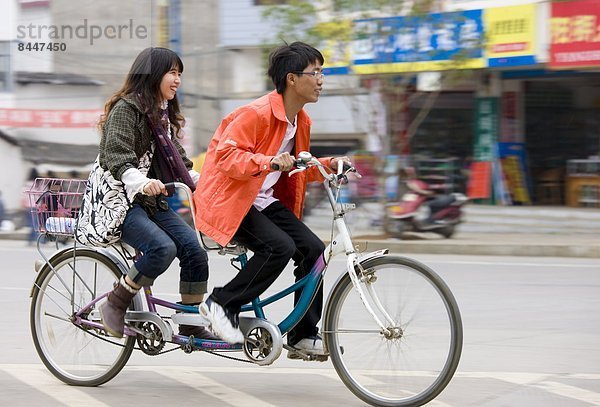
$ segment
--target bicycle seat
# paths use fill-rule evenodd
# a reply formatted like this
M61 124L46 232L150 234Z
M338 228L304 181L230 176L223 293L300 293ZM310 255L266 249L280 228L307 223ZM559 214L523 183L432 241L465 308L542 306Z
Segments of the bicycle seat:
M247 252L247 251L246 247L233 240L232 240L225 246L218 245L219 249L218 253L222 255L231 255L238 256Z
M228 243L227 245L223 246L215 242L207 236L200 232L200 237L201 243L205 250L217 250L218 254L223 255L229 255L238 256L242 254L247 252L247 250L244 246L233 240ZM208 238L214 245L207 244L204 238Z

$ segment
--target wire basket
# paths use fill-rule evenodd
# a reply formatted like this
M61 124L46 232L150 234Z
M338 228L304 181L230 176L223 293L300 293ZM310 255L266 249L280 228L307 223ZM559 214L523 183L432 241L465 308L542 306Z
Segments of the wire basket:
M41 233L62 236L73 236L79 211L81 206L83 196L86 186L87 180L71 179L43 178L36 178L28 191L29 197L29 203L34 229Z

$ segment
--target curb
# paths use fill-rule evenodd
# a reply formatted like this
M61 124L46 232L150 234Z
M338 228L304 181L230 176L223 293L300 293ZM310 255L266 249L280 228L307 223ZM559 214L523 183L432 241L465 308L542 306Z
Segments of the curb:
M386 248L397 254L433 254L466 255L539 257L596 258L600 258L600 238L587 239L579 235L537 234L508 233L502 234L483 234L460 232L452 239L444 239L432 234L406 236L411 240L403 240L381 236L355 234L353 240L360 252L369 252ZM317 235L328 243L331 236L330 232L317 231Z
M392 252L398 254L433 254L466 255L504 256L549 257L588 258L600 258L600 246L546 245L528 244L530 245L504 243L500 244L482 243L455 244L439 242L415 242L395 241L394 239L380 240L365 240L358 237L353 240L358 244L360 251L368 252L387 248Z
M526 235L520 233L492 234L483 234L460 232L453 239L442 239L425 235L419 236L412 236L413 240L401 240L394 238L386 238L380 235L365 235L357 234L353 236L353 241L357 244L359 252L369 252L386 248L396 254L436 254L459 255L508 256L588 258L600 258L600 238L585 239L580 235L554 235L550 234ZM0 240L27 240L28 232L0 232ZM330 231L318 230L314 232L327 244L331 236Z

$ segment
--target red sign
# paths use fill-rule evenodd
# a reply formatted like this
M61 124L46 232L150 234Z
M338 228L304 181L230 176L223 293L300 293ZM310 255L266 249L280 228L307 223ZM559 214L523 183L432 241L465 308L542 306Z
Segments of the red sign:
M552 3L551 20L550 68L556 68L595 67L600 65L600 0L581 0L579 1Z
M481 161L479 162L472 162L470 170L470 176L467 188L467 194L470 199L485 199L491 197L491 162L485 161Z
M94 127L98 121L100 116L104 112L101 110L45 110L23 109L0 109L0 126L11 127L43 127L54 128L85 128Z

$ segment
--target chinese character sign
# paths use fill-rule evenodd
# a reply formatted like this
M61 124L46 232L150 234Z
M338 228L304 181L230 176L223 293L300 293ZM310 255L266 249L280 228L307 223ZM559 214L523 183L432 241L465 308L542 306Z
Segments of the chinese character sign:
M550 26L551 32L550 59L550 68L568 68L600 66L600 0L582 0L571 2L552 3L551 20Z
M492 8L484 10L484 19L487 38L486 50L489 67L528 65L537 63L534 53L536 21L536 4L531 4L509 7Z
M495 149L498 136L498 122L497 118L498 102L498 98L477 98L475 123L476 127L476 134L474 158L475 161L493 161L495 158Z
M419 71L427 71L449 69L449 63L456 62L455 68L479 68L485 66L482 47L483 27L481 10L468 10L470 11L433 14L426 16L412 16L355 20L355 39L353 43L353 70L358 73L373 73Z
M22 128L29 127L66 128L90 128L95 126L103 112L102 110L45 110L23 109L0 109L0 126L11 127L18 127Z

